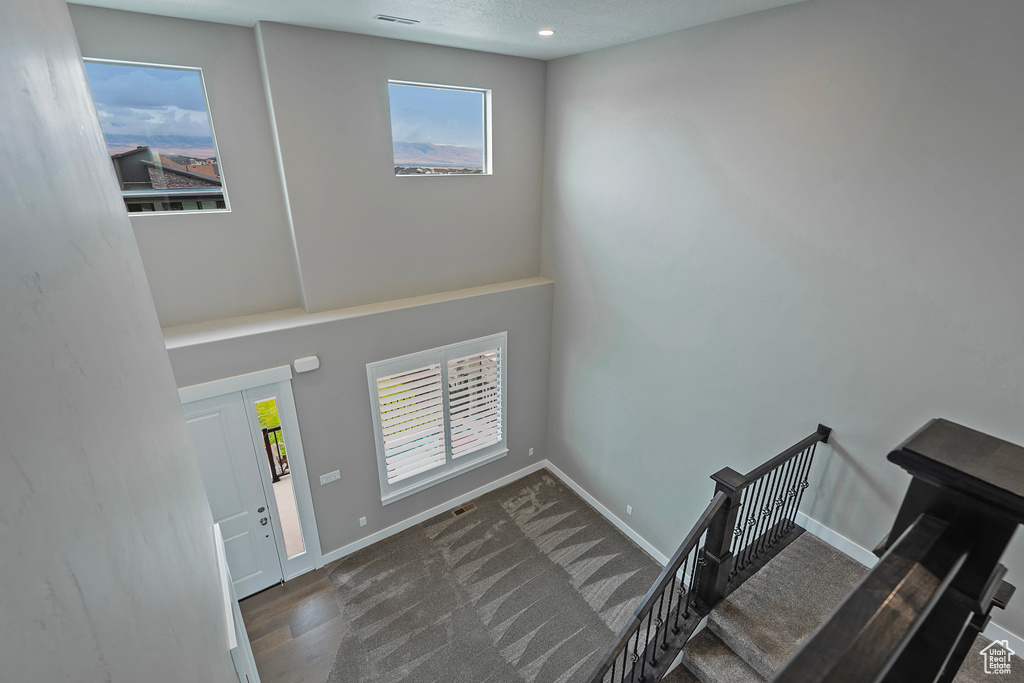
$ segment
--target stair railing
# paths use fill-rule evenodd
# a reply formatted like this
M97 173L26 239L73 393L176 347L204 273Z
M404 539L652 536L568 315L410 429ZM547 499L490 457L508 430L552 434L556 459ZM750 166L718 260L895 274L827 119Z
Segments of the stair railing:
M704 564L702 542L715 518L722 511L726 496L717 493L633 614L633 618L622 630L589 680L592 683L600 682L616 683L658 680L681 646L676 647L678 639L686 640L704 615L692 608L696 593L693 587L698 583L700 575L698 568Z
M803 531L795 523L818 442L827 443L832 429L820 424L815 432L743 476L728 466L711 477L717 483L714 497L655 582L590 677L587 683L649 683L661 680L703 618L722 600Z
M942 419L931 421L887 457L913 477L889 535L875 552L883 556L862 581L773 678L776 683L935 681L949 683L956 676L977 635L987 626L993 607L1004 608L1016 589L1004 580L1007 570L999 561L1018 526L1024 522L1024 451L1022 447Z
M726 495L725 512L712 529L706 551L707 577L698 596L708 610L750 577L784 546L780 546L794 528L804 492L809 486L809 475L818 442L827 443L832 429L820 424L815 432L743 476L728 466L710 477L716 482L716 492Z

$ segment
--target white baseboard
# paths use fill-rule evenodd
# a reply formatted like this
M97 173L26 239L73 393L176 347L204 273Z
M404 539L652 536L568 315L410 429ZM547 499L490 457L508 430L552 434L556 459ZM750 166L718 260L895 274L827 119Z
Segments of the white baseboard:
M409 528L471 500L537 471L546 468L600 513L621 531L663 565L667 563L669 558L663 554L596 499L549 461L545 459L521 469L486 485L469 492L340 548L323 554L323 561L325 565Z
M796 520L798 524L820 539L866 566L871 567L878 562L878 558L870 551L814 519L809 517L802 512L798 512ZM991 640L1008 641L1009 647L1020 656L1024 651L1024 639L1010 632L991 621L982 634Z
M796 523L815 536L869 568L873 566L879 561L873 552L863 547L814 519L801 512L797 512Z
M609 521L650 555L660 562L663 566L667 564L670 558L659 551L655 547L619 518L577 483L558 468L546 460L545 465L551 472L600 513Z
M404 520L342 547L323 554L323 561L325 565L409 528L471 500L501 487L539 470L552 467L547 460L541 460L517 471Z

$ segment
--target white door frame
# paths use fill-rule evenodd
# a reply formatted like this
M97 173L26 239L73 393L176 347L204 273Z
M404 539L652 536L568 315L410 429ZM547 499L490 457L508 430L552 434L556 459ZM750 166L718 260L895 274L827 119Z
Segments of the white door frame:
M288 562L274 496L272 489L266 491L268 501L275 513L272 518L278 542L279 553L286 581L310 570L321 568L324 564L317 527L308 475L303 452L296 409L291 385L292 373L290 365L264 370L179 388L179 398L183 405L194 401L241 392L245 399L247 411L251 424L257 425L255 406L250 404L249 391L256 390L251 396L275 397L282 428L282 434L285 438L292 484L294 490L306 552L312 556L313 566L289 573ZM252 442L262 444L262 434L257 442L254 426Z

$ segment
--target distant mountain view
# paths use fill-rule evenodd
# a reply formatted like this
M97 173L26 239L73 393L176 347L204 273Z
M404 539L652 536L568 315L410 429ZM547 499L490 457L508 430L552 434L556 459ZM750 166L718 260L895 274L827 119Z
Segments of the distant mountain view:
M155 135L105 134L109 153L114 154L132 150L139 146L146 145L164 154L177 155L194 158L211 158L215 156L213 140L212 136Z
M393 142L394 166L411 167L425 167L483 169L483 153L481 149L451 145L444 145L421 142Z

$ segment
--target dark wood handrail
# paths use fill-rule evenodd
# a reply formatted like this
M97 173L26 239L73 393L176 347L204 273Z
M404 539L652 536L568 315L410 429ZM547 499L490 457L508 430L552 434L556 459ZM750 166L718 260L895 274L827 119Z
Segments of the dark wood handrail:
M820 423L816 431L799 442L790 447L746 474L740 474L730 467L724 468L710 477L716 482L731 491L741 491L785 462L818 442L828 443L832 429Z
M600 681L611 668L613 663L618 657L652 610L655 602L682 567L684 561L693 551L719 511L726 501L726 495L719 493L714 497L672 557L657 580L641 601L632 618L621 630L618 638L608 649L600 664L591 676L589 682Z
M921 514L846 599L816 631L773 679L773 683L829 683L882 680L941 598L969 555L967 550L949 538L947 521Z

